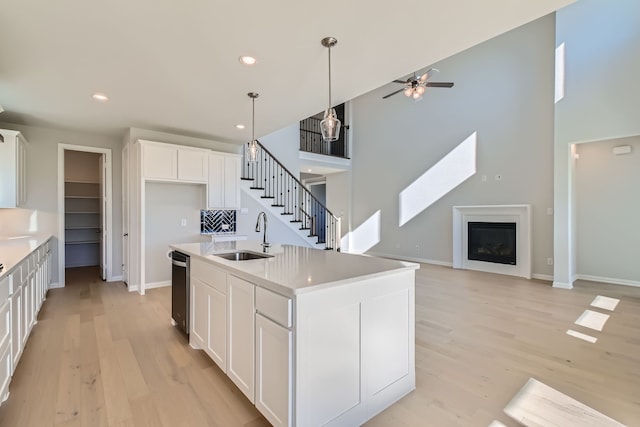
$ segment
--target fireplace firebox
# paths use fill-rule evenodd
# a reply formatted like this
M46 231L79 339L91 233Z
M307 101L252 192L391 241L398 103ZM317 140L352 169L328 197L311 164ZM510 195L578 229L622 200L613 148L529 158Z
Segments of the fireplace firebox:
M468 222L468 259L473 260L503 264L516 265L516 222Z

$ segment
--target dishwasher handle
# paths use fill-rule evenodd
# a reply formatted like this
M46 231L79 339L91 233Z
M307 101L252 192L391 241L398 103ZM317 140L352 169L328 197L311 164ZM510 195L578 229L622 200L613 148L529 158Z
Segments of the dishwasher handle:
M172 264L177 266L186 268L187 267L187 263L182 261L178 261L174 259L172 259Z

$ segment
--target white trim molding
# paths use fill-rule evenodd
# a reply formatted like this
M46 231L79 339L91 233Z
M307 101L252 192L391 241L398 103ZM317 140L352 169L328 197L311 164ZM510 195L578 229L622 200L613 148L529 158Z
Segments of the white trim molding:
M611 278L605 277L586 275L578 274L577 279L589 281L599 282L611 284L636 287L640 287L640 281L636 281L632 280Z
M465 269L523 277L528 279L532 278L531 223L531 205L524 204L520 205L490 205L468 206L453 206L453 268ZM481 222L512 222L516 224L516 265L511 265L479 261L467 259L468 241L467 224L474 221Z

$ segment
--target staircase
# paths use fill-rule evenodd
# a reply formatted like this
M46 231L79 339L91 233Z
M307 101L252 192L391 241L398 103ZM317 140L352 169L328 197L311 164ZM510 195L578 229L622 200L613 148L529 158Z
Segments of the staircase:
M259 150L256 162L247 161L245 149L241 174L241 179L249 184L248 190L260 194L259 199L268 207L270 211L279 213L285 222L289 223L291 228L303 233L308 240L317 248L340 251L340 220L312 195L308 189L258 141Z

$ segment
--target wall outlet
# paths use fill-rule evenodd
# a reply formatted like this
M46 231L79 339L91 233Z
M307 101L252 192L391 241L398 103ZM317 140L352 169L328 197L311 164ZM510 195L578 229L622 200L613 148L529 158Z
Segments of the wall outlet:
M186 227L187 225L187 220L186 218L182 218L180 224L182 227Z
M482 175L482 182L486 182L487 180L487 175Z
M549 265L553 265L553 258L547 258L547 264Z
M502 179L502 175L500 174L496 174L495 176L495 180L497 181L501 181Z

